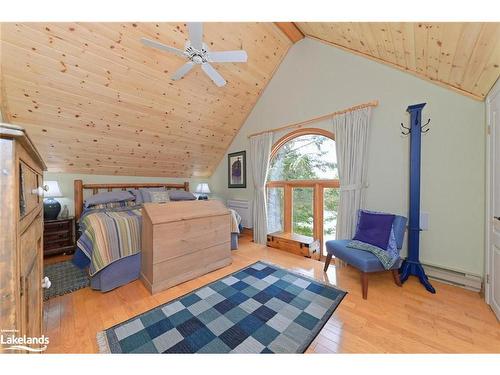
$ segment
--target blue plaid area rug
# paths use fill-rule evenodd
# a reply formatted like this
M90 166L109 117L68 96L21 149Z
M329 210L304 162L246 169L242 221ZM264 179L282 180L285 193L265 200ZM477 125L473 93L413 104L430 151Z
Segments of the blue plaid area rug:
M176 299L117 325L97 334L97 339L101 353L303 353L311 343L345 296L346 292L270 264L259 261L245 268Z

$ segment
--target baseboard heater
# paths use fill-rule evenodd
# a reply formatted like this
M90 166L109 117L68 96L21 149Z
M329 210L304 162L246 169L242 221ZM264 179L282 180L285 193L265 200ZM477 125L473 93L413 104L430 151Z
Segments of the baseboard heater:
M424 269L428 277L435 280L452 285L458 286L476 292L480 292L482 285L482 277L476 275L458 271L447 269L441 267L430 265L423 264Z

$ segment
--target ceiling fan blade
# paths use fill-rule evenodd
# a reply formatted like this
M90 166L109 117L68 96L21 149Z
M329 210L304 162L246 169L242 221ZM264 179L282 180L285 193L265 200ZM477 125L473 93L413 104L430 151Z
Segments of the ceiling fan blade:
M202 23L198 22L192 22L187 24L189 34L189 38L191 43L191 46L195 49L199 51L201 51L203 44L203 27Z
M192 62L190 61L185 64L173 74L172 79L173 80L178 80L180 79L184 76L193 68L195 64Z
M212 52L208 52L208 57L211 62L247 62L248 57L246 51L242 50L239 50L235 51L228 51Z
M221 87L225 85L226 83L225 79L208 63L203 63L201 66L202 70L208 75L217 86Z
M171 47L153 40L149 39L143 37L142 39L141 37L141 42L145 45L149 47L156 48L165 51L170 52L182 57L186 57L183 51L174 47Z

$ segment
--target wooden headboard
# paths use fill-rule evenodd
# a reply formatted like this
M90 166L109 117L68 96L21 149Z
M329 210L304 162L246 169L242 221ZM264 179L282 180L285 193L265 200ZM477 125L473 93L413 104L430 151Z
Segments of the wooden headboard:
M91 190L93 194L97 194L100 189L111 191L114 189L119 189L123 190L134 189L147 188L164 187L168 190L172 189L189 191L189 182L174 184L176 183L131 183L91 184L84 184L82 180L74 180L74 198L75 220L79 220L80 217L83 210L84 194L84 190Z

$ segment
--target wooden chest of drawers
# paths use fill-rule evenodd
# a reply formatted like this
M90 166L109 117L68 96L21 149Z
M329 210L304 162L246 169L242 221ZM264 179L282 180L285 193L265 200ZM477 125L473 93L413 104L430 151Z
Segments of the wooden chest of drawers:
M211 201L189 201L145 204L143 210L142 239L141 279L150 293L155 293L225 266L231 264L230 235L230 213L223 203L215 200Z
M48 220L44 221L44 256L66 253L73 253L75 249L75 224L73 216L66 219Z

